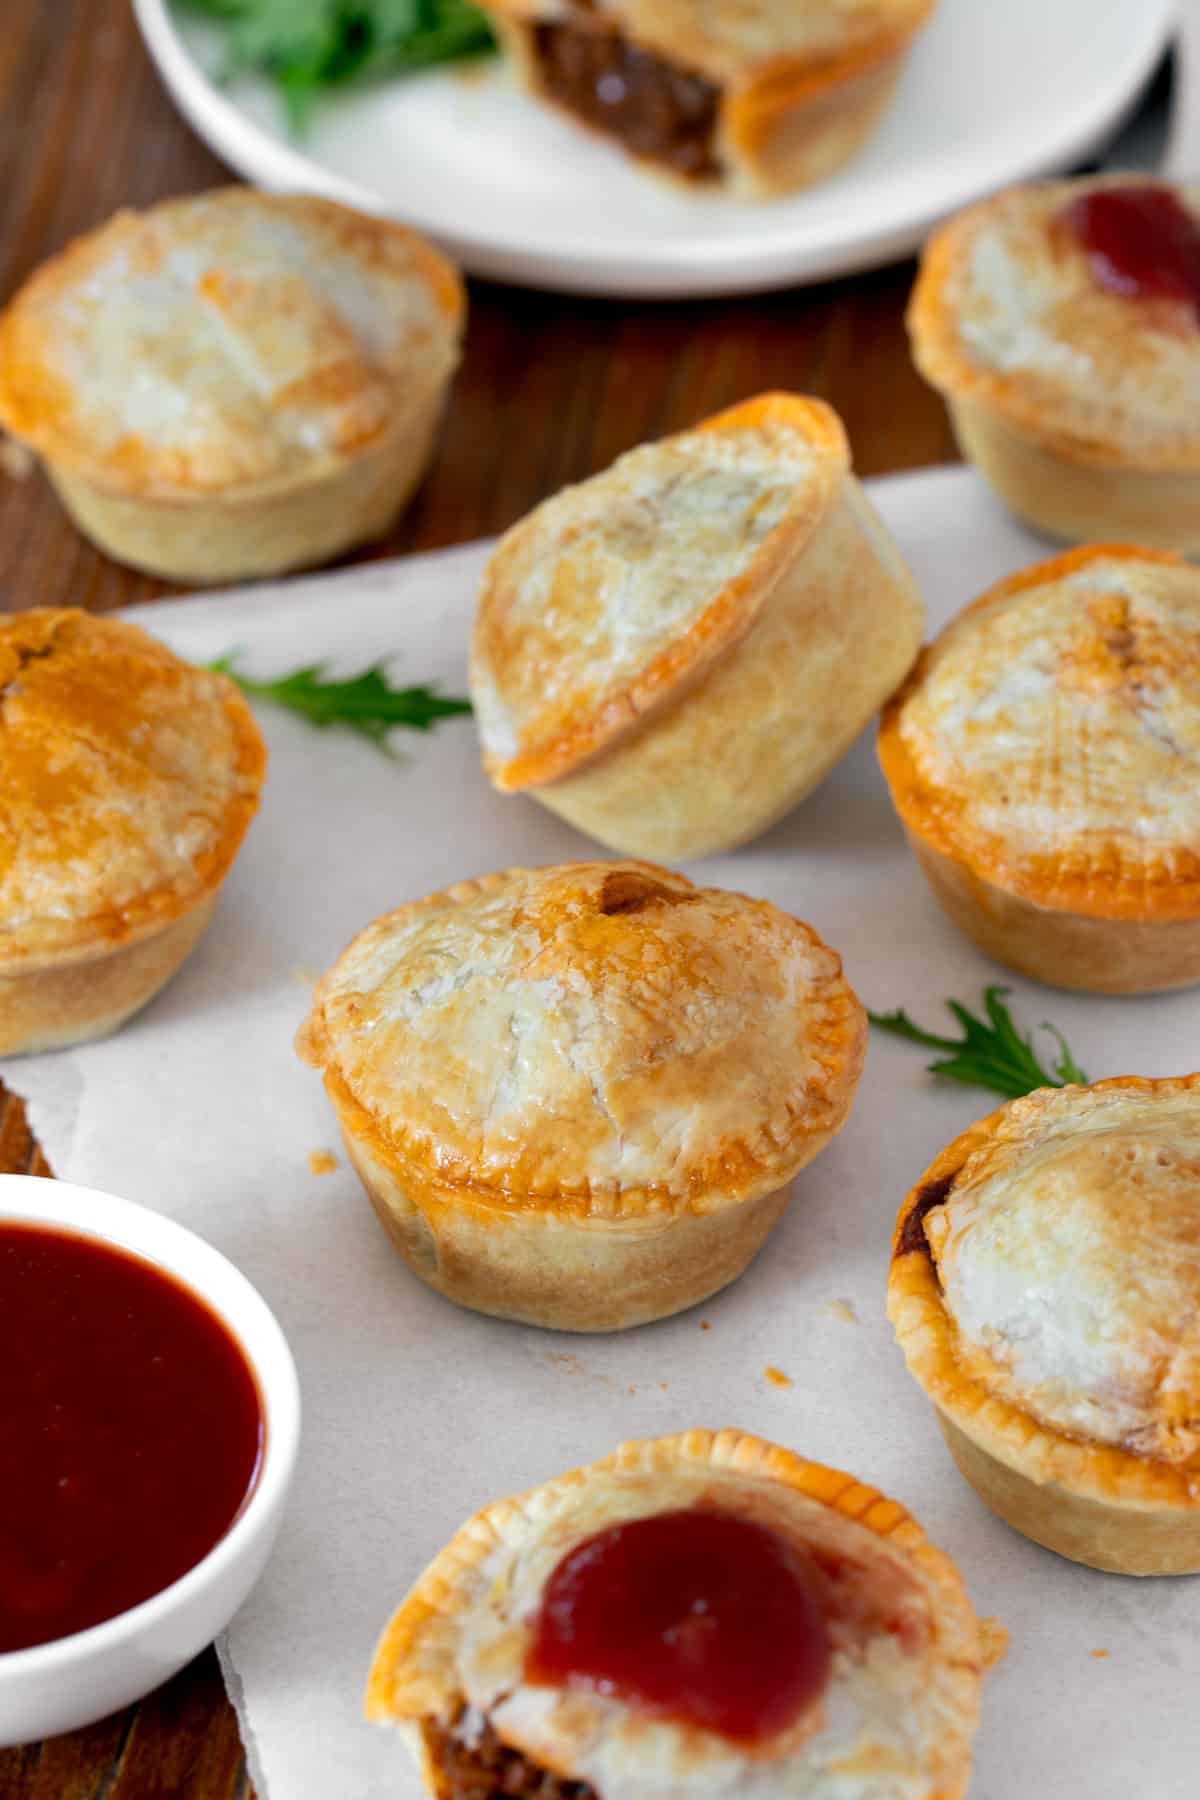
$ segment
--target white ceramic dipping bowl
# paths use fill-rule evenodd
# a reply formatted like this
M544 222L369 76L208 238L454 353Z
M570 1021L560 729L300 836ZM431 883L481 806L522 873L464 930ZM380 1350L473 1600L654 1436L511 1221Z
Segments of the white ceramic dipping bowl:
M259 1577L276 1536L298 1449L301 1407L295 1367L283 1333L264 1301L243 1275L209 1244L171 1220L133 1203L57 1180L0 1174L0 1223L28 1222L98 1240L158 1265L206 1302L240 1344L257 1382L264 1419L264 1450L255 1484L231 1526L206 1556L179 1579L144 1602L97 1625L45 1644L0 1654L0 1746L8 1746L75 1729L128 1704L168 1679L222 1631Z

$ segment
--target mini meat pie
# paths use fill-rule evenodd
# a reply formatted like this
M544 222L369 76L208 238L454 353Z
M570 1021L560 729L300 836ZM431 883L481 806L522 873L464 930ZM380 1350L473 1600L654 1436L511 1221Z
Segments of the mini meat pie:
M0 1055L52 1048L110 1032L150 999L177 969L204 931L257 802L265 764L264 746L247 707L227 678L188 665L134 626L66 609L37 609L0 618L0 1046Z
M938 1157L900 1209L889 1286L889 1313L910 1371L934 1404L946 1441L963 1475L998 1516L1034 1541L1092 1567L1137 1575L1200 1572L1200 1076L1153 1081L1128 1076L1081 1088L1040 1090L1001 1109L963 1134Z
M400 908L361 932L319 986L297 1045L302 1057L321 1068L347 1147L385 1229L414 1273L459 1304L504 1317L566 1330L613 1330L665 1316L709 1296L741 1273L785 1208L790 1180L841 1129L860 1070L865 1038L862 1008L842 977L839 959L805 926L766 903L711 889L646 864L581 864L492 875Z
M933 1548L899 1505L852 1478L735 1431L700 1431L625 1445L605 1460L485 1509L464 1526L424 1573L384 1632L368 1679L367 1716L403 1732L437 1800L504 1794L553 1800L786 1800L959 1800L966 1790L984 1658L980 1628L950 1558Z
M606 137L657 172L691 183L719 185L742 199L786 193L829 175L856 152L874 129L888 104L913 38L931 11L935 0L823 0L787 7L761 0L707 7L698 0L485 0L487 9L528 91L554 105L577 123Z
M1200 572L1175 556L1127 547L1093 547L1049 560L997 585L957 617L922 654L908 682L883 713L879 758L912 847L936 897L955 923L988 954L1048 984L1108 993L1137 993L1200 982Z
M455 270L415 233L324 200L230 188L158 205L144 213L122 212L38 270L0 317L0 423L43 457L48 474L78 525L112 556L172 579L198 581L267 575L317 563L386 530L422 474L458 349L464 302Z
M1122 539L1180 551L1200 551L1200 187L1164 187L1124 175L1017 187L972 207L940 229L926 247L908 318L915 359L922 373L946 398L961 446L1014 512L1040 530L1069 541Z
M779 393L751 400L674 437L637 448L588 481L551 499L504 535L484 573L473 640L471 679L486 771L500 791L524 790L598 840L628 854L675 861L731 848L756 836L805 796L835 764L912 664L923 628L923 605L895 546L851 474L844 432L835 414L820 402Z

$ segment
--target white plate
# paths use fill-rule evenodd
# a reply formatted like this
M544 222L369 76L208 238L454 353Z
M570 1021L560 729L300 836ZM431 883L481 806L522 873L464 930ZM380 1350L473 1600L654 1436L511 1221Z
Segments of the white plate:
M392 214L429 233L474 274L577 292L668 297L754 291L820 279L875 265L913 250L936 219L1003 183L1062 168L1092 148L1118 123L1165 47L1174 9L1172 0L945 0L917 44L893 107L869 147L837 177L794 197L758 206L678 193L635 169L620 153L519 94L500 64L482 64L355 89L323 104L302 143L289 138L277 97L267 83L242 78L222 89L213 78L224 57L221 31L162 0L133 0L143 35L167 86L196 131L239 173L270 188L305 189Z

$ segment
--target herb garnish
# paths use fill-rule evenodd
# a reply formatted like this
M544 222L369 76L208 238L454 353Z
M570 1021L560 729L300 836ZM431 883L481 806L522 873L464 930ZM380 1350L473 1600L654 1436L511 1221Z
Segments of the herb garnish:
M185 0L188 6L223 21L228 29L229 74L250 68L270 76L280 88L293 130L303 129L314 100L326 89L364 76L405 72L485 52L494 47L493 34L483 14L468 0Z
M945 1003L964 1030L960 1040L937 1035L919 1028L902 1008L888 1014L867 1014L875 1027L946 1054L928 1065L928 1071L966 1084L991 1089L1014 1099L1041 1087L1057 1087L1069 1084L1086 1084L1088 1077L1075 1061L1061 1031L1044 1021L1041 1028L1051 1033L1058 1043L1058 1056L1048 1072L1040 1063L1032 1045L1032 1034L1022 1037L1001 997L1011 990L991 985L984 990L983 1003L986 1018L972 1013L967 1007L952 999Z
M373 664L359 675L346 679L325 679L325 664L308 665L275 680L255 680L239 671L232 655L222 656L206 666L233 679L248 697L264 700L295 712L320 729L339 725L355 732L385 750L389 733L396 726L427 733L440 719L472 712L469 700L441 696L425 685L397 689L390 686L384 662Z

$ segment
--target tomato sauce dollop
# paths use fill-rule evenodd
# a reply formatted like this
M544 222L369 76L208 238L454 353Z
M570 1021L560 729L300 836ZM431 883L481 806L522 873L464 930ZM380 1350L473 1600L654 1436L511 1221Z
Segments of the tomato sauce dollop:
M97 1240L35 1225L0 1224L0 1653L54 1640L111 1618L155 1594L199 1562L227 1531L253 1485L264 1441L263 1413L257 1385L240 1345L203 1302L158 1267Z
M831 1654L826 1625L804 1557L780 1536L752 1521L714 1509L690 1508L669 1511L610 1527L583 1541L561 1560L547 1582L526 1665L526 1679L540 1685L563 1685L623 1697L647 1712L698 1726L737 1741L752 1743L777 1734L825 1690Z
M1094 275L1101 286L1123 296L1177 300L1190 304L1200 320L1200 223L1167 186L1136 183L1095 190L1081 195L1066 209L1065 218L1088 254Z

